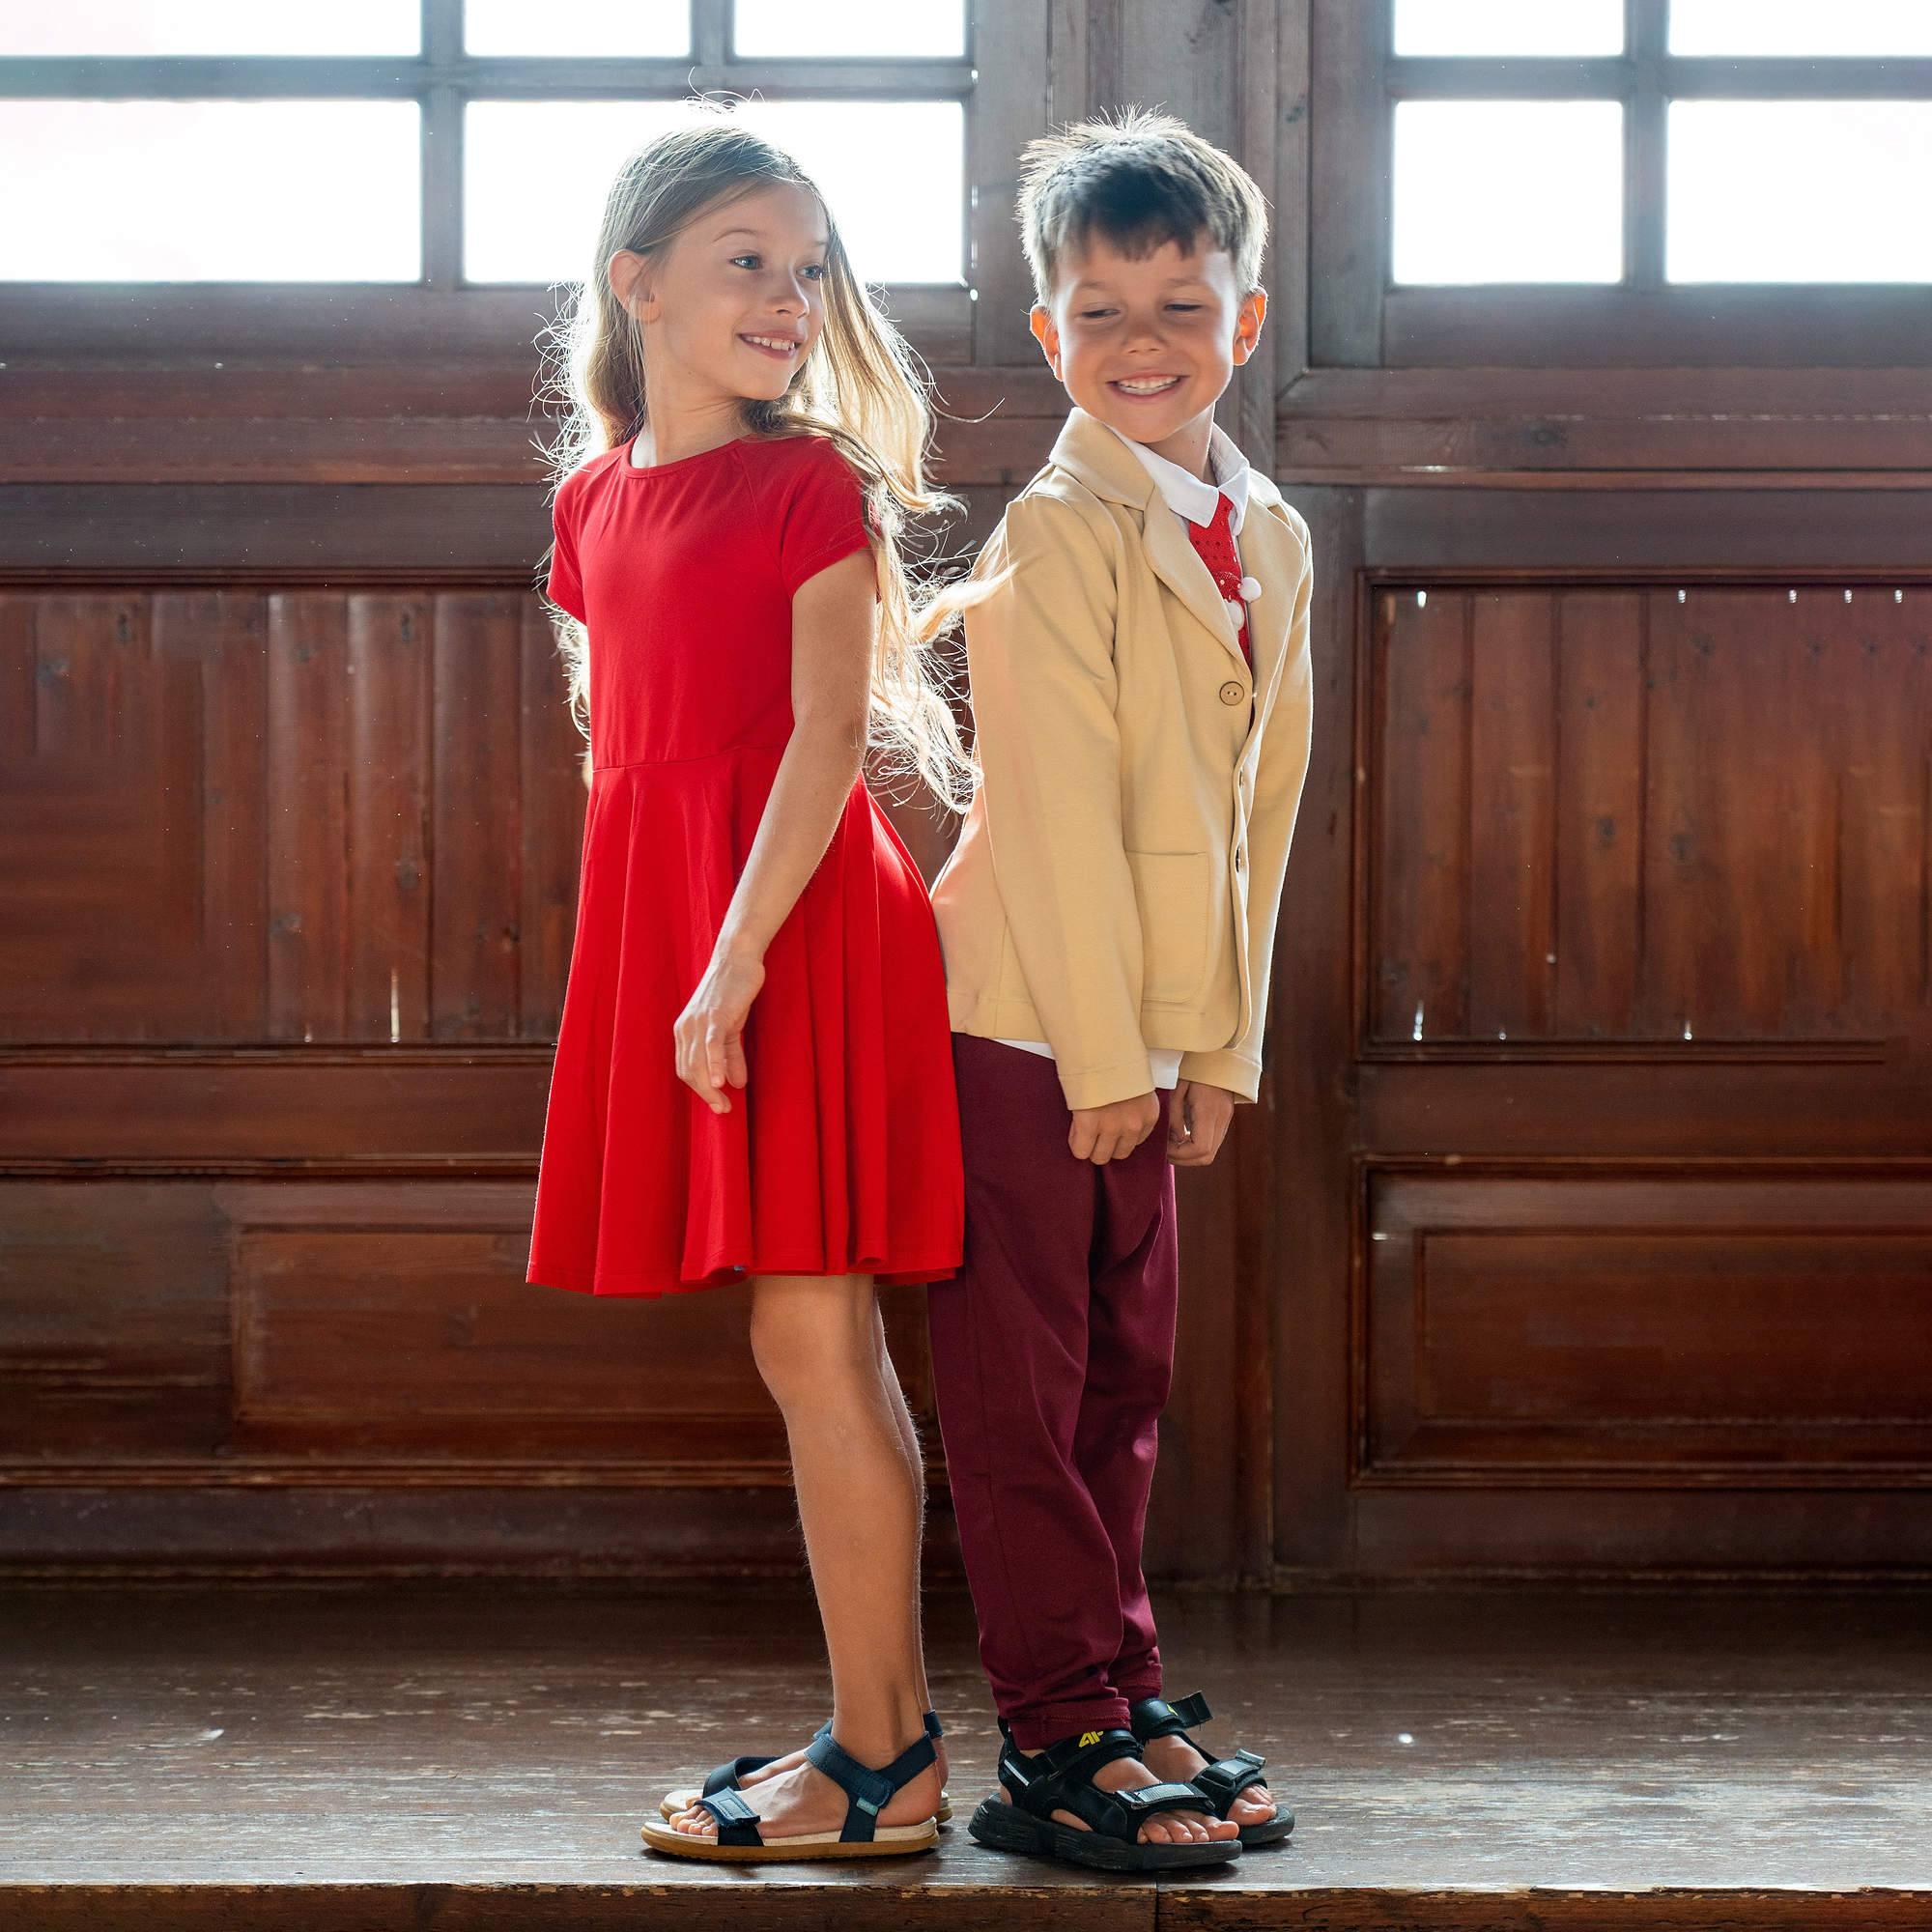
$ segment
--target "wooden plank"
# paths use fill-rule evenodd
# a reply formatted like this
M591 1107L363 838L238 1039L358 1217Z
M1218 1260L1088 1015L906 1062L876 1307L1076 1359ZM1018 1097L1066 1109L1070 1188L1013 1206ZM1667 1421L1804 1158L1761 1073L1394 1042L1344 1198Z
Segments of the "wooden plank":
M519 1032L523 848L520 791L522 728L520 600L505 592L469 594L445 593L435 604L434 815L436 864L430 1034L440 1039L512 1037Z
M1556 735L1561 762L1555 800L1555 953L1552 1023L1557 1036L1572 1038L1627 1037L1634 1029L1644 840L1643 746L1645 702L1641 599L1634 593L1566 590L1555 601L1560 630L1557 651Z
M271 595L268 611L268 868L270 902L268 1014L270 1037L281 1040L338 1040L351 1035L348 973L349 923L349 816L345 779L350 757L347 679L349 614L346 597L306 592Z
M431 723L432 607L427 597L353 594L349 600L345 692L348 714L346 767L348 926L345 948L347 1037L368 1039L422 1038L429 1033Z
M1839 885L1843 1021L1848 1030L1891 1035L1905 1031L1932 1003L1932 594L1920 585L1910 590L1856 589L1844 619L1857 678L1832 679L1834 692L1856 692L1861 698L1853 728L1838 737L1836 869Z
M1469 1030L1478 1038L1545 1037L1551 1029L1556 963L1554 851L1555 798L1558 781L1555 689L1556 598L1527 590L1475 595L1471 598L1469 813L1470 820Z
M1368 860L1373 905L1371 1007L1373 1035L1380 1040L1457 1038L1468 1033L1470 881L1469 700L1470 598L1453 591L1388 591L1377 596L1375 761L1376 799Z
M198 836L201 876L196 899L201 919L200 946L208 966L205 981L206 1019L195 1035L200 1039L254 1040L267 1036L267 619L266 601L250 592L193 591L156 595L153 614L156 653L191 667L198 681L201 821Z

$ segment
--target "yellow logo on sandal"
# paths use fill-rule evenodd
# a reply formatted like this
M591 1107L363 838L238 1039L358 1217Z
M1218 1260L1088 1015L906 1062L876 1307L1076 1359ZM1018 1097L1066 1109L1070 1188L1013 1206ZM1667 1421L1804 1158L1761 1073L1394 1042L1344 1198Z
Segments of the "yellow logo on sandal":
M1083 1748L1099 1742L1103 1734L1099 1731L1091 1731L1081 1734L1077 1747Z

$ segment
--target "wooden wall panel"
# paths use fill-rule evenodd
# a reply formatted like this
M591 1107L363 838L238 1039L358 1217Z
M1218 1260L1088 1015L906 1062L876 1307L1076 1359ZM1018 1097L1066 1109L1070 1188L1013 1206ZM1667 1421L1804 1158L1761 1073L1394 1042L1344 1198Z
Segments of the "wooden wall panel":
M184 590L0 596L0 671L13 695L0 759L0 883L13 916L0 929L0 1041L314 1043L545 1039L554 1031L568 965L583 805L580 739L568 716L547 620L533 598L503 591Z
M1370 1242L1359 1480L1381 1484L1559 1479L1571 1484L1670 1483L1932 1483L1932 1184L1923 1174L1799 1179L1690 1174L1538 1178L1505 1171L1369 1175Z
M227 1270L222 1226L205 1187L127 1181L0 1180L0 1487L10 1464L83 1465L212 1456L225 1440L229 1405Z
M0 925L0 1039L53 1041L104 1037L128 1040L201 1037L259 1022L262 979L254 954L261 928L261 799L245 710L253 673L245 664L232 679L199 652L229 653L244 643L248 599L209 598L191 618L181 601L130 593L6 597L5 643L15 690L32 694L25 710L13 709L0 764L0 889L9 916ZM196 621L207 629L192 646L184 627ZM231 968L253 969L238 987Z
M1370 1028L1378 1044L1647 1040L1787 1042L1886 1037L1917 1025L1928 1000L1926 801L1932 761L1932 590L1709 583L1609 591L1564 584L1488 590L1442 584L1378 591L1371 739L1376 809L1367 867L1371 911Z

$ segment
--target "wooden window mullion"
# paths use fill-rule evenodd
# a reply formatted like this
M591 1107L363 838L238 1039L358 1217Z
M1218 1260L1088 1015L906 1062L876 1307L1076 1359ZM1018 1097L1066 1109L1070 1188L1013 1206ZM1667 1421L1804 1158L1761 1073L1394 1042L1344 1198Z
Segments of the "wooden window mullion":
M453 76L463 57L463 0L422 0L422 52L430 79L422 97L422 281L434 288L452 289L460 283L462 269L463 92Z
M1666 105L1663 78L1668 0L1626 0L1626 58L1630 74L1625 99L1624 242L1625 245L1624 279L1629 286L1640 289L1660 289L1664 279L1664 232Z

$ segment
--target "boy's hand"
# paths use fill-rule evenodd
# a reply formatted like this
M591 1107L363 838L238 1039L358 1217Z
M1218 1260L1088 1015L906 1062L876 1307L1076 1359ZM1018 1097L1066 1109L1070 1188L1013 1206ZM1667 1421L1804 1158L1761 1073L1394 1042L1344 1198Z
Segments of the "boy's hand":
M1161 1111L1156 1094L1151 1093L1097 1108L1073 1109L1068 1143L1074 1157L1100 1165L1127 1157L1145 1141L1158 1123Z
M1204 1166L1212 1162L1229 1129L1237 1096L1229 1091L1204 1082L1182 1079L1178 1082L1169 1104L1168 1155L1174 1165Z

